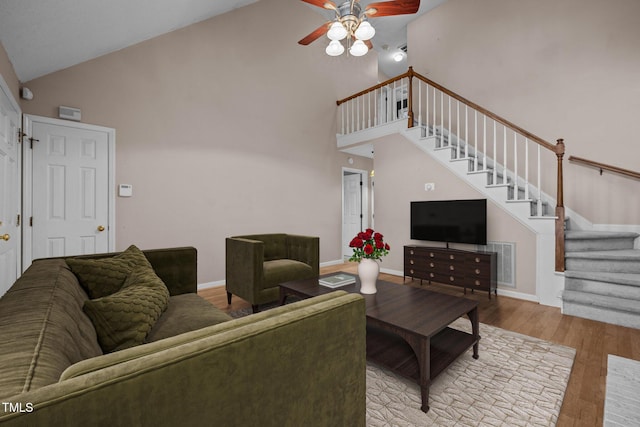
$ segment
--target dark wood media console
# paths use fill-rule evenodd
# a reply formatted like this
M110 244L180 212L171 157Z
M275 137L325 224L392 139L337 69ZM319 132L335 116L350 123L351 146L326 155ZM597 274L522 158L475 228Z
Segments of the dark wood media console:
M433 282L462 287L466 294L466 289L487 291L491 300L491 292L497 293L497 256L496 252L476 251L470 251L454 249L413 245L404 246L404 276L416 279L427 280Z

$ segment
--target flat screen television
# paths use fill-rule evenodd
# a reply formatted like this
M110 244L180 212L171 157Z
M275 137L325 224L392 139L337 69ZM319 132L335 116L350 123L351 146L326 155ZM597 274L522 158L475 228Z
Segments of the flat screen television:
M482 245L487 245L487 228L486 199L470 199L465 200L419 201L411 201L411 207L410 232L412 240L419 240L452 243L464 243Z

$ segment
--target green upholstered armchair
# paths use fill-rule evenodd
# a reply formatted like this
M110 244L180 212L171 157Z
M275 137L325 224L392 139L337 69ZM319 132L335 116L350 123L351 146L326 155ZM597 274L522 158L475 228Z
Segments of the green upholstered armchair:
M279 233L228 237L226 241L226 287L228 303L231 304L232 294L242 298L251 304L254 312L259 311L259 305L278 300L279 296L279 284L293 280L317 277L319 273L319 237L295 235Z

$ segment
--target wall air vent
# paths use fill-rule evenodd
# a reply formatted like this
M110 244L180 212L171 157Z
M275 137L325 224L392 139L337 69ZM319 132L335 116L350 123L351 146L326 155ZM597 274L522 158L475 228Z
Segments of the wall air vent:
M484 250L497 253L497 281L499 285L515 288L515 243L499 242L487 242L487 246L478 246L478 250Z
M78 121L82 120L81 119L81 110L77 108L61 106L59 106L59 118L64 119Z

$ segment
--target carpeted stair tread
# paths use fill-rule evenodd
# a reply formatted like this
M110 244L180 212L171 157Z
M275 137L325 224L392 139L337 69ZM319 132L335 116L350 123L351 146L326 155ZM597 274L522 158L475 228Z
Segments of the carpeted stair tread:
M576 271L565 271L565 279L578 279L625 285L640 287L640 274L632 273L604 272Z
M569 252L565 253L565 258L586 259L618 260L623 261L640 261L640 250L634 249L623 249L621 250L591 251Z
M565 239L569 240L576 239L599 239L614 238L612 239L630 238L634 239L640 236L638 233L630 232L616 232L604 231L582 230L567 230L565 233Z
M571 303L604 308L614 311L618 311L632 313L640 315L640 300L603 295L593 294L585 292L566 290L563 293L563 302L567 303Z

